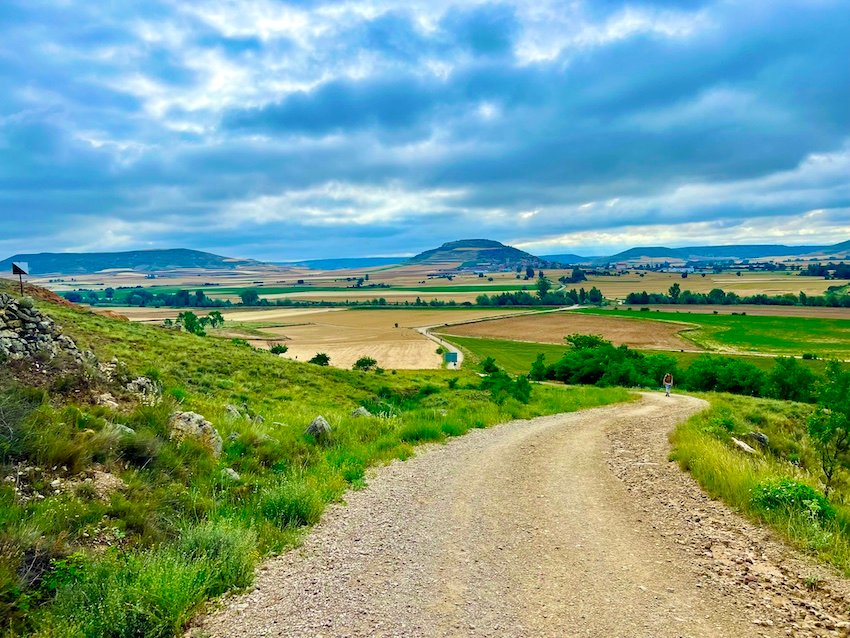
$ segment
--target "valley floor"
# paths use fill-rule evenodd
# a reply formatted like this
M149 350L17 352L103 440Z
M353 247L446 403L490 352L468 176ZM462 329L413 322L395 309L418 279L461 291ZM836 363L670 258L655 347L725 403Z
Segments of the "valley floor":
M514 422L473 433L379 470L365 490L348 493L348 504L329 511L302 547L266 564L252 592L228 601L224 609L200 621L203 631L216 636L350 636L373 635L444 636L829 636L847 632L846 606L850 585L704 495L693 480L668 461L667 433L678 423L706 406L698 399L651 394L634 403Z

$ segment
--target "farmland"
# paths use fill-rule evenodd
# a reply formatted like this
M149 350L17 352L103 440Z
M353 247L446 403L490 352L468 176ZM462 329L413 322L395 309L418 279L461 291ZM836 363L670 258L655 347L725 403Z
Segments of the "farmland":
M269 267L228 271L206 271L188 270L159 273L153 281L144 274L130 271L111 271L72 277L35 278L32 282L42 284L58 292L67 292L80 289L96 291L102 303L107 301L104 292L108 287L114 290L114 303L120 306L137 287L155 294L173 294L179 290L203 291L210 299L237 302L241 293L247 290L256 290L261 298L276 301L282 299L335 302L364 301L382 297L391 302L412 302L418 297L426 301L437 299L442 301L471 302L481 293L494 294L534 288L534 281L518 278L515 272L489 272L482 276L469 272L440 273L437 269L420 264L388 267L327 271L287 267ZM696 293L706 293L716 287L743 296L762 293L769 295L792 294L822 295L828 287L847 285L848 281L799 276L796 272L752 272L738 276L729 272L696 274L684 279L677 273L631 271L590 274L586 280L577 285L588 289L596 285L609 300L623 299L632 292L664 293L675 283ZM571 270L550 269L544 273L553 281L571 274Z
M755 316L746 315L657 312L635 312L611 310L583 309L576 312L589 316L616 317L629 321L646 323L648 330L656 330L659 324L673 322L675 326L685 322L691 326L680 334L696 345L707 350L735 353L759 353L798 356L804 353L812 353L820 357L850 358L850 315L843 319L828 319L811 317Z
M638 348L668 350L694 349L695 345L678 335L686 326L669 323L660 323L652 325L639 324L617 316L601 316L580 314L574 311L562 312L523 316L465 325L455 325L443 332L454 335L482 337L509 340L562 344L565 336L573 333L596 334L617 344L624 344Z

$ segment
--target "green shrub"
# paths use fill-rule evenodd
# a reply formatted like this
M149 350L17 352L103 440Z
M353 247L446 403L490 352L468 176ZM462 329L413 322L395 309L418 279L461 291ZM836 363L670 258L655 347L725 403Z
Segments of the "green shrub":
M771 513L779 509L786 510L791 513L804 515L813 520L822 521L829 520L835 517L835 511L823 494L806 484L787 478L764 480L754 486L752 492L752 503L758 509L766 513Z
M358 359L353 365L353 370L368 371L373 369L376 367L377 363L376 359L368 356L363 356Z
M288 345L280 343L274 343L270 348L270 352L275 355L285 354L288 350Z
M328 366L330 361L330 356L325 353L317 353L315 356L308 360L308 362L319 366Z

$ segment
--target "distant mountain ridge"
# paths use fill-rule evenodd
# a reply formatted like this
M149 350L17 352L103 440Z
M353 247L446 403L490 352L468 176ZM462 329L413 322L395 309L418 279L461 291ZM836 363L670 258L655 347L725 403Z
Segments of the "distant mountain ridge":
M596 258L595 263L612 263L633 261L643 259L665 259L689 261L720 259L754 259L774 257L825 255L830 256L843 257L850 252L850 240L842 243L827 246L809 245L792 246L777 244L694 246L677 248L661 247L635 247L607 257Z
M0 272L10 271L12 262L28 262L31 275L58 274L90 274L109 269L126 269L144 272L190 268L213 269L234 269L240 266L261 265L258 261L233 259L210 253L188 249L159 249L119 252L89 253L54 253L18 254L0 262Z
M546 265L545 261L534 255L497 241L482 239L468 239L444 243L440 247L425 251L407 260L406 264L432 264L436 266L460 263L462 267L485 267L525 265L530 265L534 267Z

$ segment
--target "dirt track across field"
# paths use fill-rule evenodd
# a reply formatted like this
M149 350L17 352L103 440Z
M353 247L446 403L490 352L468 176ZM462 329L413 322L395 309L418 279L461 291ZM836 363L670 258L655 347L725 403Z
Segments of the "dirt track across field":
M667 431L706 404L696 399L655 394L634 403L510 423L479 431L420 452L414 459L380 469L366 490L350 493L347 506L333 507L300 548L264 565L253 592L229 600L223 610L201 621L201 631L216 636L443 636L660 637L839 636L846 632L847 584L771 539L768 534L704 496L692 480L668 460ZM813 593L804 587L805 577L821 584Z

